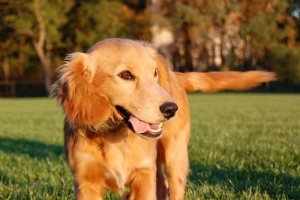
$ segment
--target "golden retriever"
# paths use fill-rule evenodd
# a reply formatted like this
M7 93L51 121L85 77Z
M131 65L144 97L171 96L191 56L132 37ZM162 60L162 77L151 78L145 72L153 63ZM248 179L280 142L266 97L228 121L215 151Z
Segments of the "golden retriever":
M275 73L258 71L242 72L181 73L171 71L166 65L162 56L147 42L124 39L107 39L97 43L89 49L87 53L74 53L67 56L65 64L60 68L58 79L53 86L52 94L63 108L65 115L64 127L66 156L75 179L76 199L94 200L103 199L107 190L115 191L127 199L147 200L162 199L180 200L184 198L184 193L188 171L188 151L187 146L190 136L190 121L188 101L186 93L196 91L213 92L221 90L240 90L256 86L263 82L275 80ZM124 194L125 186L129 186L129 194Z

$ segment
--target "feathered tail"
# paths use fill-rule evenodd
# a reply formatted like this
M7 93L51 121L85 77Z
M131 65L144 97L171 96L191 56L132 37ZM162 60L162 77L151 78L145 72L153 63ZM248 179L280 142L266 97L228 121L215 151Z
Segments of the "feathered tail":
M204 92L215 92L223 90L243 90L255 87L265 82L268 82L276 80L276 76L274 72L257 71L239 72L230 71L226 72L216 72L200 73L196 72L182 73L176 72L177 77L179 78L187 92L203 91Z

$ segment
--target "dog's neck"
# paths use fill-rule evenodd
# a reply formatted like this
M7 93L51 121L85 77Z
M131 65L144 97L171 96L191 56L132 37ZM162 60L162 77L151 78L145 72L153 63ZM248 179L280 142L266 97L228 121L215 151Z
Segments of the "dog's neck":
M67 120L69 125L74 129L80 129L84 131L81 131L87 135L84 136L90 138L105 137L120 137L120 135L123 135L123 139L128 136L128 133L132 131L124 124L124 122L118 120L113 117L111 117L105 122L99 123L92 125L81 124L70 122L72 121Z

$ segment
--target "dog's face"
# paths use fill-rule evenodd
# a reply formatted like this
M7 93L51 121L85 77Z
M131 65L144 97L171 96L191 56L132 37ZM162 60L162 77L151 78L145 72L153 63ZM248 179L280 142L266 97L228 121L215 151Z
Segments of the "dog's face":
M135 42L130 40L110 39L95 44L86 54L82 53L76 53L71 55L68 62L63 66L60 72L60 78L54 87L55 95L63 106L68 119L76 123L92 125L102 123L113 117L115 121L121 121L127 125L135 132L144 137L151 138L156 138L160 136L162 123L174 116L177 109L177 106L167 92L161 85L159 80L161 76L166 76L167 70L160 57L154 49L147 44L142 42Z

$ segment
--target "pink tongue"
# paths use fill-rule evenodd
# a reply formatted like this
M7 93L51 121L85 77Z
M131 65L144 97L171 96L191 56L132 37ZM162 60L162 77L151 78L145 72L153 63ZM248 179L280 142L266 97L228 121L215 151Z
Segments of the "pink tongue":
M144 133L150 129L150 125L149 124L142 121L141 121L133 116L131 115L129 119L129 123L130 121L132 125L135 132L140 133Z

